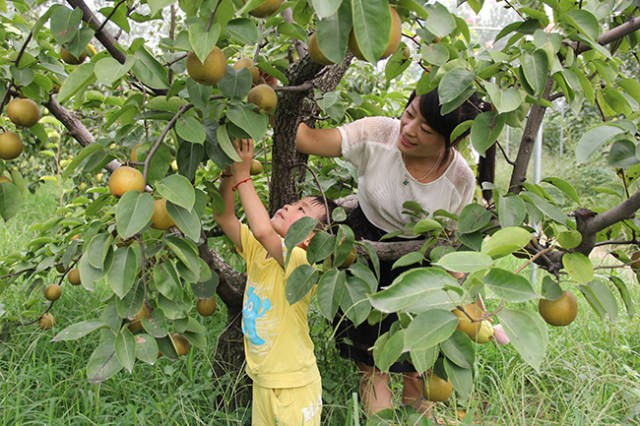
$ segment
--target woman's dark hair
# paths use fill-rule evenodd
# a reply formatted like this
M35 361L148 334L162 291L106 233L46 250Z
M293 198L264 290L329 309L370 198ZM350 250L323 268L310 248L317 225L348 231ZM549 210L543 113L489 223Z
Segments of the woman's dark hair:
M451 148L455 146L461 139L469 133L469 129L453 141L450 140L451 134L456 127L463 122L469 120L473 120L479 113L491 110L490 105L480 100L478 96L474 93L455 110L443 116L440 112L441 107L437 88L425 94L419 96L419 111L430 127L444 137L445 141L445 158L448 157ZM417 96L415 90L411 93L407 103L407 107Z

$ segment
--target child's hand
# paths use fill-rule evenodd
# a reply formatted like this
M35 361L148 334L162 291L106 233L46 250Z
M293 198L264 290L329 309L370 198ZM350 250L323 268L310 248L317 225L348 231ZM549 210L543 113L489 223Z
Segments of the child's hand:
M236 178L242 177L246 177L250 176L250 170L253 157L253 144L254 144L252 139L237 139L234 141L234 145L238 154L242 161L238 162L234 162L232 166L233 173Z

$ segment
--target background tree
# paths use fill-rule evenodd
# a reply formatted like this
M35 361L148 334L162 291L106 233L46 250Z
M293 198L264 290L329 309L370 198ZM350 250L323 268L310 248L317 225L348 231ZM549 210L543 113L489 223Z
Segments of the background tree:
M311 261L324 264L321 269L299 268L287 288L291 303L318 281L318 306L328 319L341 307L352 322L374 321L390 311L402 313L399 325L379 339L373 355L382 371L401 357L410 358L421 373L431 369L450 380L462 399L471 393L474 344L459 329L455 308L476 323L497 316L523 359L538 369L548 342L545 322L529 308L540 299L562 300L560 283L577 282L582 295L603 318L615 319L620 298L631 315L634 309L625 282L592 264L587 255L600 244L626 264L637 246L635 215L638 208L636 140L640 87L627 60L637 47L638 12L632 3L507 2L518 18L504 26L491 43L478 44L465 20L439 3L427 4L411 0L252 1L121 1L94 9L81 0L68 0L67 5L0 1L2 127L2 171L11 182L0 183L0 212L5 220L18 213L21 190L35 183L43 172L60 186L60 209L48 221L35 225L41 234L18 254L3 259L3 279L22 276L26 300L40 299L52 268L59 269L58 284L79 270L81 285L89 291L106 285L110 293L100 317L66 327L53 341L78 339L98 330L101 342L86 363L89 381L104 381L124 368L130 371L137 360L153 363L159 353L174 360L194 346L204 348L204 331L195 313L196 299L208 299L217 294L227 307L229 326L217 342L218 375L242 364L240 318L244 282L235 257L221 247L210 211L221 200L212 182L235 157L231 142L234 137L254 137L266 172L256 180L271 210L298 197L300 190L314 185L314 177L303 165L306 159L295 152L295 132L299 122L334 125L367 115L397 115L410 88L422 93L438 88L444 112L455 108L476 92L495 108L460 126L458 132L470 128L470 146L486 157L505 126L524 127L507 189L482 181L482 188L491 192L493 202L469 204L457 218L444 211L429 217L415 204L405 206L416 219L412 231L426 239L412 244L355 242L347 226L318 233L308 253ZM539 183L525 181L534 141L546 111L561 99L574 115L595 109L600 118L577 136L576 160L580 163L602 152L621 180L606 203L588 204L568 182L554 177ZM354 174L342 161L315 160L324 192L333 197L348 195ZM358 56L373 64L384 55L394 32L391 5L402 21L402 41L383 66L387 81L404 85L399 89L372 80ZM377 271L367 265L366 258L398 258L398 263L417 267L377 294ZM103 170L112 173L125 163L139 170L143 185L116 198L106 186ZM6 329L39 321L42 328L50 327L56 306L53 299L44 313L15 308L1 317ZM540 289L518 270L497 267L501 256L524 256L547 271ZM491 312L475 317L465 307L478 292L501 300ZM43 116L33 124L33 113L11 113L10 103L25 97L35 102ZM277 106L252 104L248 92L261 83L263 93L277 92ZM287 237L286 244L293 247L314 224L301 220ZM359 255L348 276L340 266L356 245ZM34 170L26 166L41 153L53 159ZM167 231L152 218L160 216L176 224ZM482 1L466 2L476 14L483 9ZM148 23L153 32L139 34L138 23ZM342 81L345 72L354 72L359 82ZM442 270L465 273L460 283ZM453 219L458 229L452 235L443 229ZM306 45L314 32L318 51ZM407 73L417 69L421 74L416 83ZM248 66L231 66L248 57ZM352 32L358 48L348 45ZM71 181L78 187L64 190Z

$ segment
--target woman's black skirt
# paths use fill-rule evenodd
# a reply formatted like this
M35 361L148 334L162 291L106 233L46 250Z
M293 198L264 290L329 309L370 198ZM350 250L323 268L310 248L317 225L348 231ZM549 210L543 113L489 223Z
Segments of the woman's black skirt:
M342 318L344 313L340 312L333 321L336 328L336 344L341 356L354 361L363 363L369 366L374 366L373 354L371 349L378 337L388 331L392 325L398 318L396 314L390 314L377 324L371 325L366 321L355 327L348 318ZM362 240L379 241L387 232L378 228L369 222L358 205L349 215L346 223L351 227L354 232L356 240ZM413 266L390 269L395 261L384 261L380 260L380 276L379 287L388 286L401 273L412 268ZM409 362L397 362L391 366L390 371L398 373L416 371ZM393 238L384 241L408 241L404 238Z

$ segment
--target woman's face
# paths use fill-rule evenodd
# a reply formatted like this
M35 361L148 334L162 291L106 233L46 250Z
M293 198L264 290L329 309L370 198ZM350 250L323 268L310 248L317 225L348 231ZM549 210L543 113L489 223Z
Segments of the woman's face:
M401 152L407 156L420 157L429 157L439 155L446 145L444 137L429 126L419 110L419 101L420 97L416 97L408 106L403 113L401 117L400 132L400 137L398 141L398 147Z

